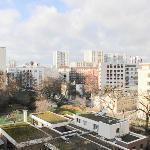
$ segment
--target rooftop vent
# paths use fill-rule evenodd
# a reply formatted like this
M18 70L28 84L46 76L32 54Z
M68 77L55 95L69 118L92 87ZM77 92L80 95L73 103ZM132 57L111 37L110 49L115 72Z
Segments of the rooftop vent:
M105 116L107 113L107 109L105 107L102 111L96 114L98 116Z

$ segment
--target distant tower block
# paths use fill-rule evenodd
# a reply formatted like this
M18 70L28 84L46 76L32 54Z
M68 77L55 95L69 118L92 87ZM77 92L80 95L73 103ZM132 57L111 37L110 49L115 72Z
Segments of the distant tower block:
M23 118L24 122L27 122L27 111L29 110L23 110Z

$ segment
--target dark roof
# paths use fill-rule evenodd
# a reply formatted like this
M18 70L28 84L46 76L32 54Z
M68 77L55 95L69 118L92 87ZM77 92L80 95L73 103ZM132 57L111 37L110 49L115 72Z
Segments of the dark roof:
M68 137L68 142L60 138L54 139L48 142L53 145L60 150L100 150L98 149L103 150L107 150L107 148L104 148L97 144L94 144L96 143L90 141L77 136L71 136L73 137Z
M95 134L93 137L93 133L89 133L91 134L85 134L81 136L96 143L108 148L108 149L115 150L121 150L123 149L115 145L112 144L114 143L111 144L110 140L108 144L108 141L102 140L101 140L98 135L96 139Z
M120 119L115 118L107 116L102 116L91 113L87 114L81 114L80 116L90 119L96 121L100 121L107 124L115 124L120 122Z
M128 142L126 143L134 141L140 138L138 137L137 137L131 134L128 134L126 135L120 138L123 140L121 141Z

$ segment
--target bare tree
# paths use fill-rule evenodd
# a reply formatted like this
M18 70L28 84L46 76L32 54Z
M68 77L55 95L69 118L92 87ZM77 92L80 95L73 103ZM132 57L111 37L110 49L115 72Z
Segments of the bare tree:
M101 103L102 101L103 106L107 107L107 109L111 111L114 117L116 112L117 114L118 112L122 113L122 114L125 119L125 111L134 109L135 111L136 109L136 101L134 105L134 99L138 98L137 97L137 92L132 91L130 94L130 92L126 93L122 90L119 90L115 88L107 88L109 87L105 88L104 92L100 97ZM133 103L130 102L133 101Z
M85 92L92 94L97 94L99 92L98 83L98 77L90 74L88 75L86 75L85 78L85 82L84 86Z
M0 90L4 90L6 83L6 74L2 71L0 71Z
M43 97L40 97L40 99L37 99L35 103L36 103L36 110L37 112L41 112L48 111L48 110L50 106L50 102L48 102L48 100Z
M146 93L148 94L140 94L139 97L138 105L139 103L137 110L138 111L142 112L145 117L145 127L146 131L148 128L150 117L150 93Z

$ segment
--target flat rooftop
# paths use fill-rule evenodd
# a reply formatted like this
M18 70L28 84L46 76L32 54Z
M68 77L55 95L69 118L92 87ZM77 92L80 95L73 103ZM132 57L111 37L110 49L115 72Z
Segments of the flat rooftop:
M112 144L107 142L108 141L101 140L98 136L92 135L94 133L90 134L92 133L83 135L81 136L83 137L94 142L99 144L103 146L109 148L107 149L116 150L122 150L122 149L114 145L113 146L113 142Z
M130 134L124 135L126 136L121 137L122 141L129 143L130 142L140 139L140 138L129 133Z
M67 122L68 120L68 119L64 117L54 113L50 112L45 112L41 113L37 113L31 114L39 118L52 124L55 124L63 122Z
M55 139L48 142L53 145L60 150L100 150L98 149L103 150L107 150L107 149L102 147L97 144L94 143L90 141L79 137L75 135L71 137L68 137L68 140L66 141L60 138L59 139Z
M18 124L13 124L0 126L0 128L1 128L10 136L18 143L24 142L36 139L44 138L45 137L46 139L47 135L45 133L30 125L31 124L21 123L16 123Z
M110 124L115 124L120 122L120 119L115 118L108 116L102 116L91 113L87 113L89 114L82 114L79 116L83 117L96 121L100 122L98 121L100 121L104 123L108 124L112 125Z

